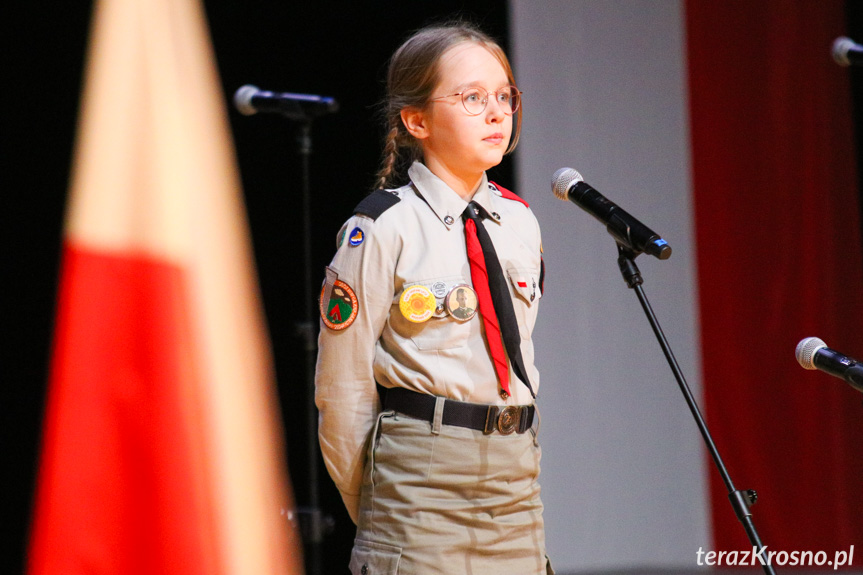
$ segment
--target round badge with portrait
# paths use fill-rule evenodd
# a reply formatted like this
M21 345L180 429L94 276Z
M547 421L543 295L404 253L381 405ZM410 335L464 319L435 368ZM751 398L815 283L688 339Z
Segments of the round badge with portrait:
M472 287L466 284L460 284L453 287L447 295L445 299L445 306L449 315L459 321L468 321L476 314L478 303L477 296Z

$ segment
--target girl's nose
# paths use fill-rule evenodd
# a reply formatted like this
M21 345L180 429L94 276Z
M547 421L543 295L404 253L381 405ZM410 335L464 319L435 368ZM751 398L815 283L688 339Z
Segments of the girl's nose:
M499 102L495 94L488 94L488 101L486 105L486 110L489 121L501 121L505 115L503 109L504 104Z

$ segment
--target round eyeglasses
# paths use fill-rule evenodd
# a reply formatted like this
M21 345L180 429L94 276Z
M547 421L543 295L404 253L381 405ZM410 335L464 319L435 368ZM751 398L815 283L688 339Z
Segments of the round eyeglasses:
M475 87L469 88L457 93L430 99L433 101L456 96L460 96L465 110L469 115L474 116L478 115L484 112L487 106L490 95L494 95L495 99L503 112L507 115L512 115L519 109L522 92L515 86L507 86L494 92L489 92L481 87Z

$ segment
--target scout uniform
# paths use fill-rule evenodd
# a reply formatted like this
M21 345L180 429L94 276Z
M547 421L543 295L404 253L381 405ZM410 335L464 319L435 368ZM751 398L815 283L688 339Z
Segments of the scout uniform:
M523 201L484 178L472 199L490 216L484 224L496 250L512 298L528 382L522 381L510 367L509 393L503 393L489 354L465 248L465 227L462 216L468 203L418 161L407 172L412 183L396 190L375 192L362 201L338 235L338 250L327 271L320 302L321 325L316 380L316 401L320 414L320 444L325 463L358 530L351 565L353 573L546 573L545 546L538 482L540 451L531 425L534 417L533 396L539 385L531 336L541 295L542 273L540 230L535 217Z

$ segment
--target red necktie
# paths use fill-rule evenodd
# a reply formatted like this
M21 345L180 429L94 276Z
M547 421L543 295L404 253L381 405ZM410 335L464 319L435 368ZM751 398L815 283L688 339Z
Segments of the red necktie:
M507 351L512 360L514 369L528 388L532 396L535 397L524 367L520 347L520 338L517 321L508 288L500 264L489 235L481 220L487 216L486 211L475 202L470 202L464 212L466 245L470 266L472 283L477 295L479 310L482 317L491 356L502 390L501 395L504 399L510 395Z

